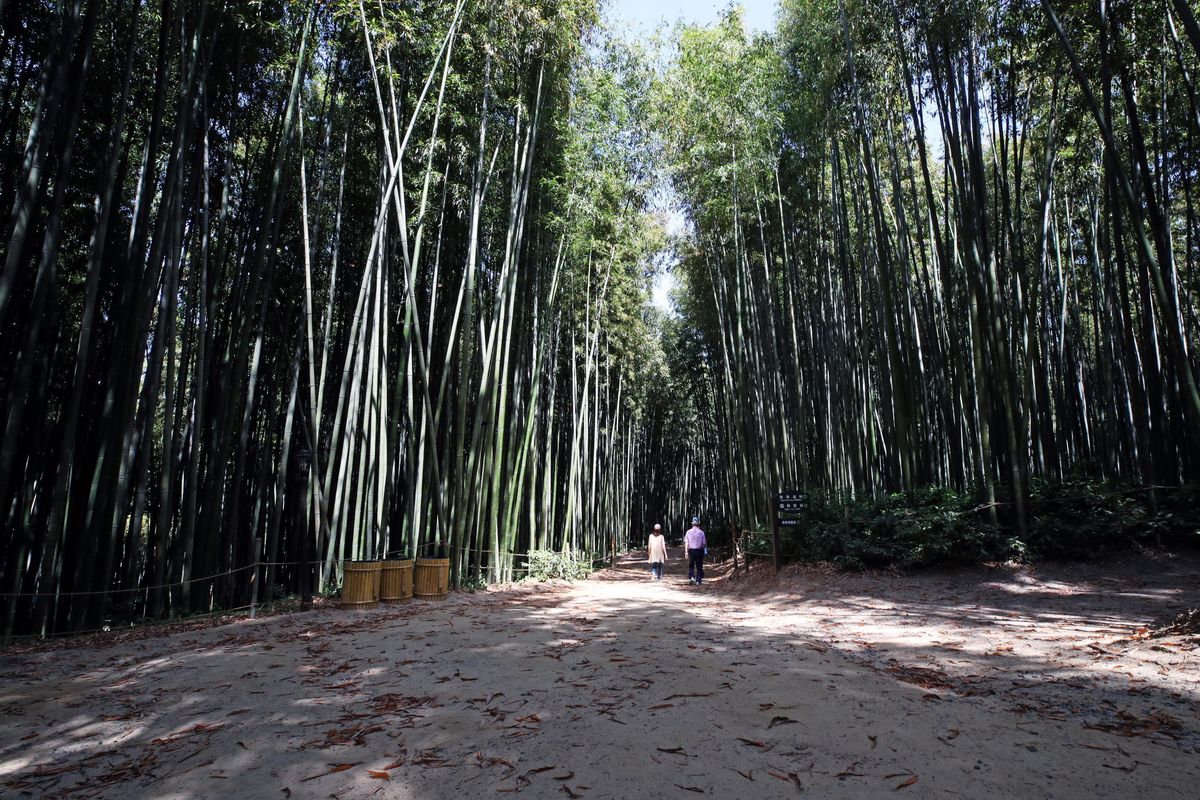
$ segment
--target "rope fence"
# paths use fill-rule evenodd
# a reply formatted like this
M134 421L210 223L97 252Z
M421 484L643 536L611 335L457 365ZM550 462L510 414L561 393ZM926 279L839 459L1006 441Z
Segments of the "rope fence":
M22 593L0 593L0 597L8 598L17 597L73 597L135 593L182 586L215 579L254 569L256 565L247 565L235 569L198 578L192 578L182 581L165 584L133 588L106 590L95 590L76 592L44 592Z
M67 598L92 596L133 594L175 588L231 576L261 567L320 566L326 563L325 558L306 562L258 562L222 572L181 581L150 586L105 590L94 590L74 592L36 592L0 593L0 598L29 598L48 597ZM1097 494L1039 498L1038 503L1063 502L1114 497L1160 490L1171 490L1180 488L1166 485L1151 485ZM530 552L496 551L490 548L453 548L444 543L428 541L414 549L419 553L425 553L434 548L451 550L456 553L505 557L528 560ZM950 510L945 513L957 516L971 515L990 508L1014 505L1011 501L994 501L963 510ZM856 518L837 519L837 523L865 525L875 522L878 518ZM749 556L774 556L774 551L757 551L741 550L741 554ZM771 536L771 530L758 531L743 530L740 536ZM596 556L589 559L592 565L607 562L609 556ZM781 553L784 558L801 555L797 553L789 554ZM407 551L392 551L391 555L403 554ZM351 559L339 558L334 562L343 562ZM516 568L527 572L528 567Z
M173 588L220 579L264 567L321 566L327 562L322 558L306 562L292 561L262 561L214 574L163 584L106 590L94 590L70 592L34 592L0 593L0 598L69 598L93 596L135 594ZM490 556L497 555L493 549L470 548L454 548L455 553L484 554ZM499 555L528 560L531 552L500 551ZM607 562L608 556L590 558L592 565ZM343 558L335 558L333 563L342 563L353 559ZM527 571L529 567L522 567L517 569ZM382 559L363 559L367 560L384 560Z
M1167 491L1178 490L1179 486L1157 485L1149 485L1099 493L1072 495L1061 497L1042 497L1026 501L1027 506L1033 503L1061 503L1085 500L1110 498L1162 490ZM999 500L960 510L945 510L946 514L956 516L967 516L981 512L990 508L1005 507L1014 505L1013 501ZM889 512L885 511L872 518L853 517L826 521L826 524L840 524L859 525L865 527L877 522ZM763 530L741 530L738 535L739 541L755 537L770 537L774 533L769 529ZM753 550L745 549L736 551L744 557L756 557L775 558L774 550ZM780 531L781 535L788 539L794 540L797 533L802 533L805 526L800 524L787 531ZM803 552L781 552L778 557L785 560L805 556ZM894 516L906 516L914 513L918 510L901 508L890 511ZM801 514L801 522L806 521Z
M1132 494L1163 490L1167 491L1178 490L1181 486L1155 485L1147 485L1101 493L1097 493L1059 497L1052 496L1048 497L1026 498L1025 504L1035 503L1066 502L1072 501L1114 497ZM1015 505L1013 500L996 500L959 511L948 511L947 513L963 515L975 513L990 508Z
M744 550L740 552L742 556L769 557L773 557L774 555L773 551ZM789 558L803 555L800 553L780 553L781 558Z
M1044 497L1035 499L1027 499L1026 504L1027 508L1031 503L1054 503L1114 497L1160 490L1178 490L1179 486L1151 485L1097 494L1075 495L1063 497ZM947 509L945 513L957 516L971 515L990 508L1014 505L1013 501L999 500L960 510ZM857 517L841 517L835 520L828 520L827 523L865 525L876 522L890 512L884 511L879 515L871 518ZM771 536L773 532L769 529L755 530L746 529L739 533L743 536ZM900 508L889 511L894 515L902 516L911 514L918 510L914 508ZM805 520L804 515L800 515L801 522Z
M152 629L169 625L179 625L253 610L260 607L264 604L257 604L217 610L171 619L149 619L117 627L111 626L91 629L58 631L41 634L28 634L12 635L2 638L5 643L35 640L59 639L69 637L78 637L100 633L120 633L136 630Z
M42 640L84 636L100 633L117 633L137 629L143 629L202 620L245 612L253 613L268 604L256 602L250 604L168 619L143 619L118 626L110 625L99 628L31 634L11 635L3 637L6 643L34 640ZM0 598L56 597L61 598L138 593L180 587L184 585L219 579L264 567L281 567L298 566L319 567L326 563L325 558L306 562L292 561L264 561L218 573L176 582L149 586L106 591L10 593L0 593ZM495 555L494 549L460 548L455 552ZM532 552L501 551L501 555L528 560ZM608 562L608 557L592 557L589 562L593 565ZM520 572L528 572L529 566L514 568ZM334 561L341 562L352 560L343 558Z

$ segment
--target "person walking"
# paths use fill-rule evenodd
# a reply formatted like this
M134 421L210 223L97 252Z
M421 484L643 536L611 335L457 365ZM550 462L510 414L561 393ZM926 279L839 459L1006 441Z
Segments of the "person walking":
M660 524L655 524L653 531L650 536L647 551L653 580L661 581L665 563L668 559L668 553L664 535Z
M692 517L692 527L684 534L684 545L689 563L689 582L696 585L701 585L703 580L703 560L707 550L706 537L704 532L699 526L699 517Z

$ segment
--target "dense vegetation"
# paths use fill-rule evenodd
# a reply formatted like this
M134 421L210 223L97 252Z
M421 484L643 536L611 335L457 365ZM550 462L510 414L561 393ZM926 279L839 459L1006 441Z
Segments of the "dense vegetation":
M343 560L400 553L451 556L457 583L507 579L530 549L566 552L577 560L607 556L643 518L645 484L634 480L650 373L664 363L645 308L649 263L659 232L644 208L649 173L638 142L639 72L628 51L597 34L597 7L586 0L516 0L497 3L201 2L78 1L2 4L0 203L9 210L0 285L0 524L3 631L21 634L96 628L109 620L182 614L248 603L252 578L263 583L259 598L337 585Z
M853 563L912 563L1032 552L1082 554L1144 527L1131 518L1158 520L1153 532L1197 537L1198 521L1175 488L1200 479L1200 398L1197 381L1200 221L1196 209L1200 124L1195 81L1200 62L1200 32L1188 3L1032 2L897 3L890 0L784 0L776 35L746 36L735 12L711 29L684 29L663 89L672 176L696 234L681 263L683 310L710 354L730 493L728 515L746 529L765 530L775 490L809 487L840 527L822 524L819 512L789 549ZM1041 501L1051 494L1076 498L1079 517L1109 518L1099 497L1118 497L1120 520L1096 540L1052 528L1060 515ZM903 509L929 524L887 521Z
M806 487L815 493L808 527L788 551L853 566L1089 552L1143 538L1195 536L1200 420L1197 306L1200 28L1188 3L784 0L776 33L747 36L734 9L712 28L680 27L664 61L603 33L596 0L148 3L138 0L0 3L0 204L10 211L0 238L0 626L6 635L39 635L244 605L258 583L260 599L337 587L344 560L397 554L449 556L458 586L534 574L579 574L661 521L673 530L698 511L712 534L766 529L774 491ZM649 283L670 252L677 258L676 316L647 304ZM672 238L653 207L664 177L683 208L688 231Z

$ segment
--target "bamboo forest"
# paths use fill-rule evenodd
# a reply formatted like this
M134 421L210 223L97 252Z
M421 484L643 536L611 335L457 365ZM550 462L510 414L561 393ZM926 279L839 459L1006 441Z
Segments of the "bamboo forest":
M0 0L0 797L57 800L457 800L515 794L549 800L740 798L1083 800L1193 797L1200 774L1200 12L1199 0Z
M464 589L520 580L539 557L585 571L641 546L655 521L678 533L697 514L713 542L748 557L770 552L774 495L787 489L807 492L806 524L782 532L782 557L864 568L1080 556L1148 543L1195 542L1200 526L1200 23L1192 0L782 0L771 31L749 31L736 4L711 24L679 24L645 40L620 35L597 0L27 0L0 2L0 204L6 214L0 244L0 610L4 637L43 637L338 592L348 562L391 557L449 557L451 586ZM666 307L650 297L668 274L674 287Z

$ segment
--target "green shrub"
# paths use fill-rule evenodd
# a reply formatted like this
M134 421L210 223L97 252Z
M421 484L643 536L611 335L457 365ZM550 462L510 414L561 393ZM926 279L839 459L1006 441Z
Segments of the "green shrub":
M1200 546L1200 483L1193 483L1161 493L1156 509L1147 520L1147 525L1151 533L1165 542L1194 546Z
M1150 531L1147 518L1146 496L1142 493L1121 491L1113 484L1074 478L1051 484L1035 483L1031 486L1027 543L1033 555L1044 558L1077 560L1103 556L1127 547L1145 537Z
M486 575L480 574L476 574L461 577L457 588L462 591L473 592L485 590L489 585Z
M581 554L577 556L551 551L530 551L528 558L528 568L527 577L540 581L545 581L555 579L563 579L571 581L587 578L591 571L591 562L589 558Z
M1017 536L1006 499L1000 497L996 523L975 492L959 492L944 488L928 488L873 497L853 497L813 491L800 525L781 530L782 552L786 558L830 562L847 569L899 567L918 568L941 564L964 564L1028 558L1081 559L1101 557L1146 541L1200 546L1200 485L1193 484L1151 492L1142 487L1121 486L1084 477L1075 477L1053 483L1036 482L1030 487L1025 538ZM747 551L762 555L773 551L770 530L759 530L750 535Z
M1200 484L1150 490L1145 487L1132 487L1080 478L1072 478L1053 484L1035 484L1031 487L1028 544L1031 552L1040 557L1078 560L1105 556L1137 544L1154 543L1193 545L1200 544Z
M784 534L784 553L807 560L829 561L847 569L896 567L915 568L940 564L973 563L1017 557L1023 553L1020 543L1003 534L969 495L942 488L932 488L867 498L846 498L834 495L812 494L800 525ZM766 549L770 549L769 534L764 534Z

